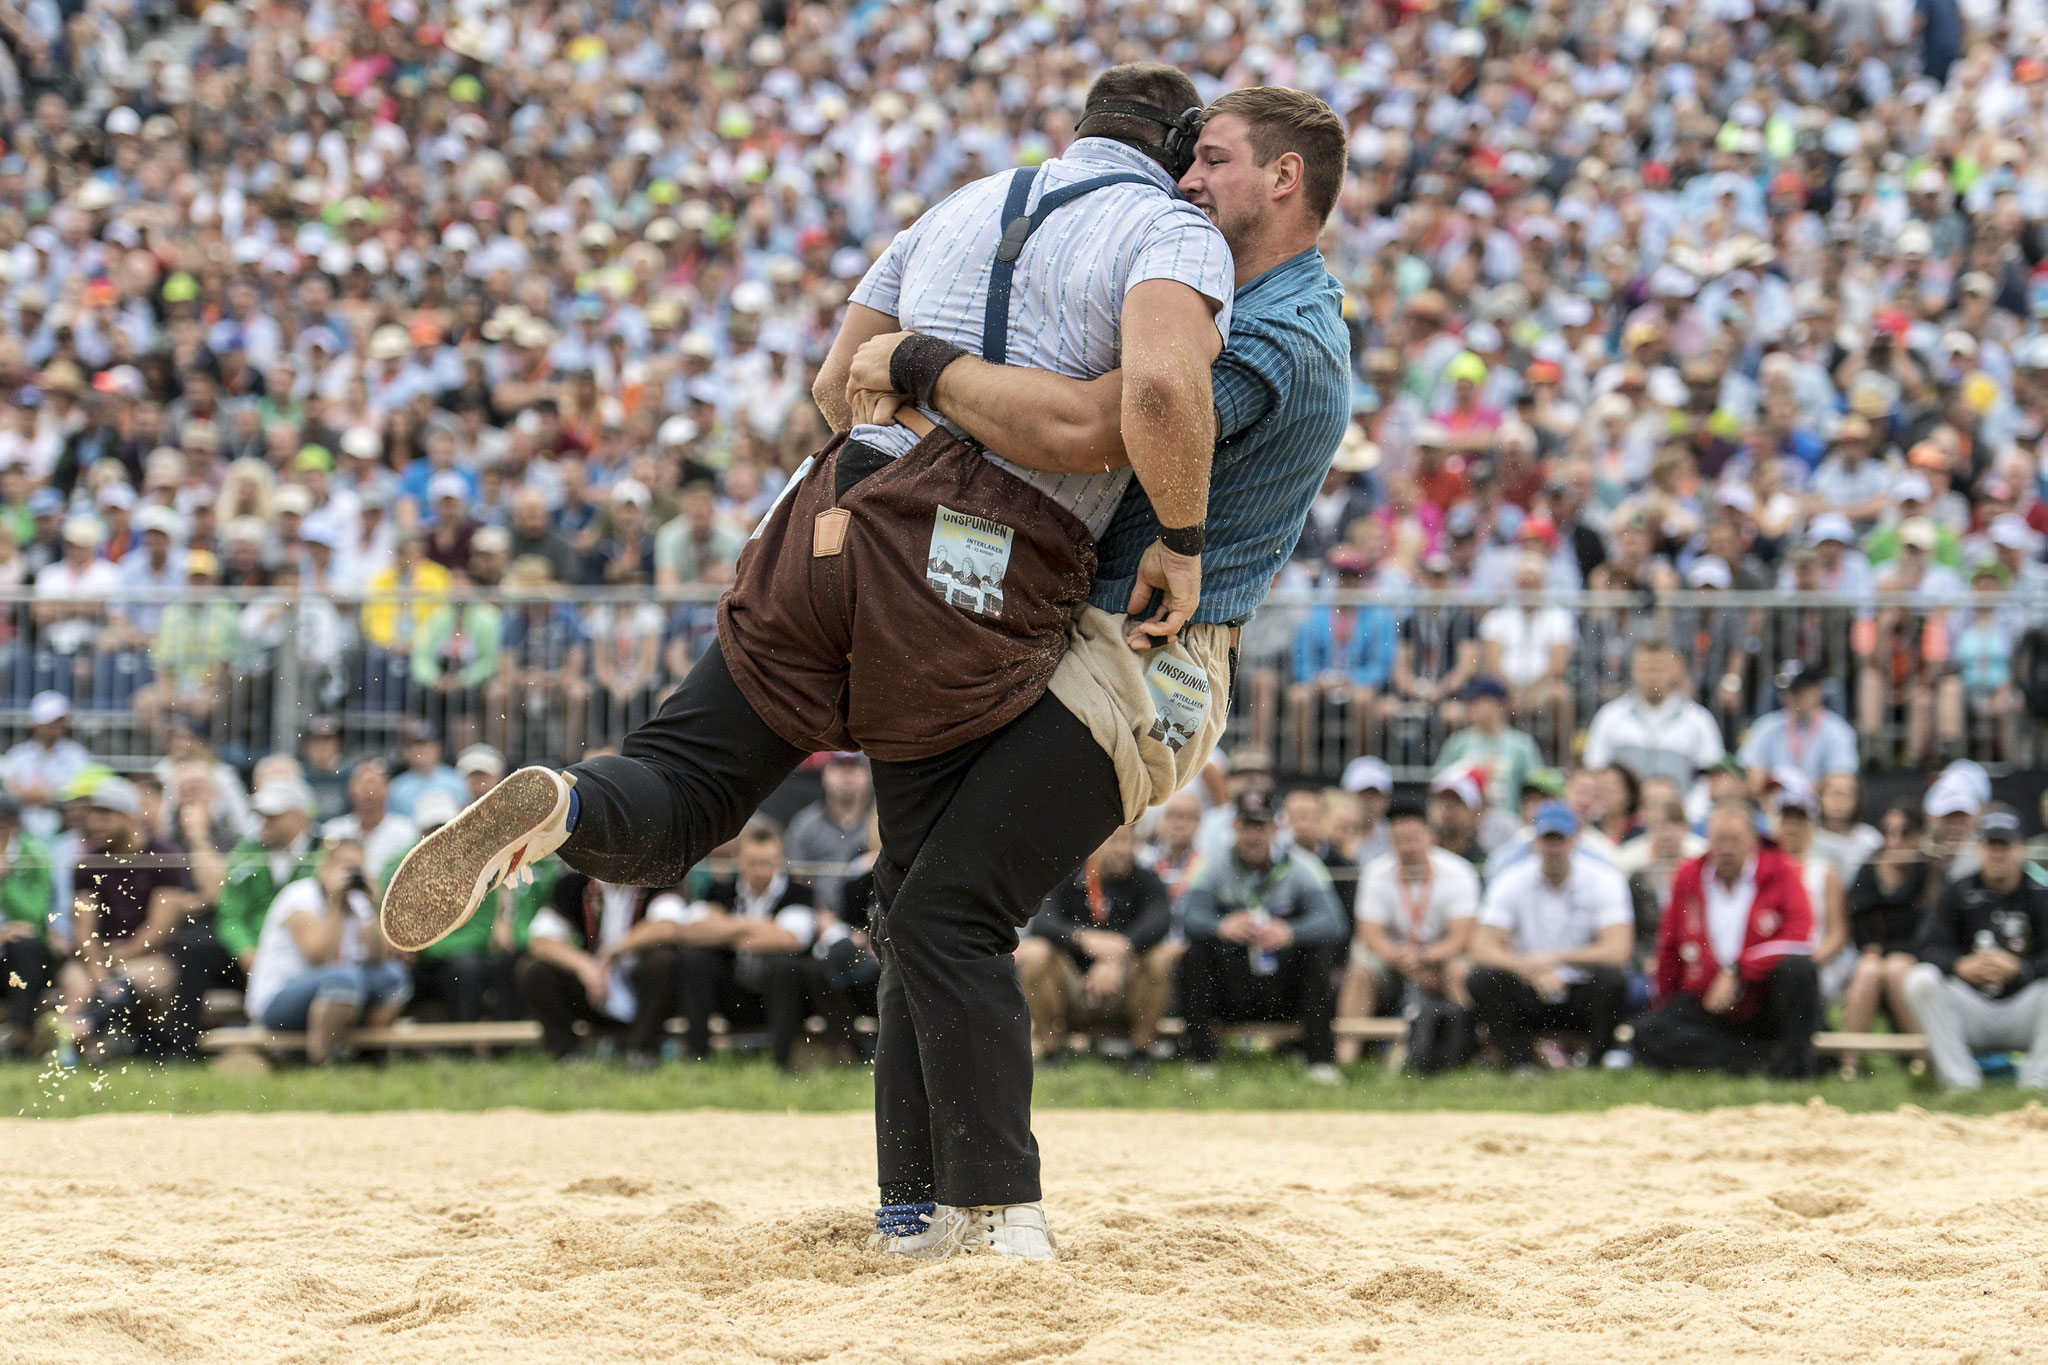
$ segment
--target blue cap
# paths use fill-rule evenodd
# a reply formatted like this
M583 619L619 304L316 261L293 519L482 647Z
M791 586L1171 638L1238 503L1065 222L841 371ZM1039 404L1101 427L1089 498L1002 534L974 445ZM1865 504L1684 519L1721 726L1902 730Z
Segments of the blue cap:
M1580 830L1580 822L1574 811L1562 801L1551 800L1543 803L1536 812L1533 823L1534 832L1538 837L1549 836L1571 837Z
M43 487L32 492L28 500L28 506L32 514L36 516L50 515L62 511L65 506L65 500L62 494L53 488Z

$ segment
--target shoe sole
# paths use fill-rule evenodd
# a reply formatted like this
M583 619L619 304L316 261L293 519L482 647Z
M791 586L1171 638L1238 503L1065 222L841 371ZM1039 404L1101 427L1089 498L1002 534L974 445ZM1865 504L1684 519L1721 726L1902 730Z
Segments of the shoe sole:
M508 777L445 826L426 837L403 858L386 891L380 918L385 937L400 951L416 951L437 942L467 922L488 894L525 862L525 844L559 816L567 801L566 792L548 772L523 770Z

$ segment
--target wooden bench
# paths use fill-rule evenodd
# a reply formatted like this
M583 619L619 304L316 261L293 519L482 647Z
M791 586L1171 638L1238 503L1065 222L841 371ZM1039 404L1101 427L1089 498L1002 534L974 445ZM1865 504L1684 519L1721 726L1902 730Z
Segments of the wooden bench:
M355 1050L417 1050L538 1045L542 1033L536 1021L437 1023L400 1019L387 1028L354 1030L348 1041ZM305 1034L248 1026L214 1028L201 1035L201 1050L215 1055L216 1068L243 1075L265 1070L271 1057L304 1053ZM1822 1032L1814 1034L1814 1050L1831 1056L1849 1052L1920 1056L1926 1051L1923 1035ZM1406 1038L1407 1022L1401 1018L1338 1019L1332 1024L1335 1035L1370 1042L1398 1043ZM1298 1038L1299 1027L1290 1023L1245 1023L1219 1026L1224 1035L1247 1040L1256 1049L1269 1050ZM722 1017L713 1017L711 1027L714 1048L731 1047L733 1032ZM1184 1037L1185 1021L1170 1017L1160 1021L1161 1037ZM807 1034L821 1034L827 1025L815 1015L806 1021ZM873 1033L874 1020L861 1017L854 1025L859 1032ZM668 1021L669 1034L681 1033L681 1020ZM1077 1034L1073 1042L1085 1048L1091 1040Z
M346 1039L351 1049L410 1051L539 1045L542 1035L538 1021L425 1022L402 1018L387 1027L354 1029ZM215 1054L214 1068L233 1074L256 1074L267 1069L270 1058L303 1054L307 1037L303 1032L272 1030L253 1025L214 1028L200 1035L200 1050ZM736 1033L723 1017L713 1016L710 1022L713 1049L731 1048ZM829 1026L821 1016L806 1019L806 1034L822 1034ZM872 1018L855 1019L855 1032L872 1033L876 1027ZM680 1035L684 1028L681 1019L670 1019L665 1026L667 1034ZM587 1034L587 1026L579 1023L577 1032Z

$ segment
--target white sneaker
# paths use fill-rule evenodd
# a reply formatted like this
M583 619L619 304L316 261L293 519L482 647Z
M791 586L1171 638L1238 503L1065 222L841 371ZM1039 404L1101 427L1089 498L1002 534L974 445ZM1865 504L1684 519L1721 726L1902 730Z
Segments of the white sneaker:
M568 837L567 821L572 780L548 768L528 767L515 772L413 848L401 862L386 891L381 912L382 928L395 948L414 952L442 939L466 922L494 889L504 882L531 882L533 865L557 849Z
M965 1250L964 1240L974 1230L964 1209L934 1203L931 1213L918 1213L894 1218L877 1211L877 1229L868 1240L868 1249L874 1252L922 1261L943 1259Z
M1633 1064L1632 1052L1617 1048L1604 1052L1601 1061L1602 1068L1610 1070L1623 1070L1632 1068Z
M1309 1064L1304 1071L1305 1078L1311 1082L1324 1085L1339 1085L1343 1083L1343 1075L1333 1063Z
M1057 1260L1057 1253L1042 1204L1035 1202L1000 1206L984 1206L959 1210L967 1223L961 1249L969 1252L984 1251L1011 1258L1039 1261Z

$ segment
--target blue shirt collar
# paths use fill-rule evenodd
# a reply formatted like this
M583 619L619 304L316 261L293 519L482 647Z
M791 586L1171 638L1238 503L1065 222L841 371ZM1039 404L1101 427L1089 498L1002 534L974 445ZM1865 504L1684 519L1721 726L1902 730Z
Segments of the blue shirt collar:
M1168 192L1180 197L1176 181L1159 163L1127 144L1106 137L1092 136L1078 139L1067 148L1061 160L1102 164L1118 170L1136 170L1146 174Z
M1302 252L1268 269L1236 290L1236 297L1241 299L1270 281L1286 277L1296 272L1321 271L1324 263L1318 247L1310 247Z

